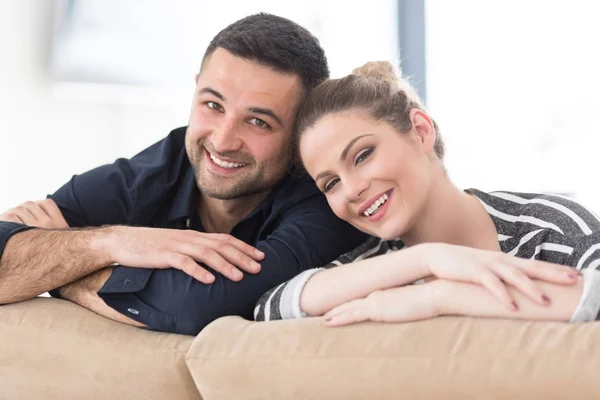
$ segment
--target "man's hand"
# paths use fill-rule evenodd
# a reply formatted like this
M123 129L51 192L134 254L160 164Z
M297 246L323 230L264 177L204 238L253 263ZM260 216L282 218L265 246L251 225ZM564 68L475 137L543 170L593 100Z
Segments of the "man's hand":
M7 211L0 215L0 221L12 222L45 229L65 229L69 227L57 205L51 198L39 201L29 201Z
M115 226L108 228L108 240L100 240L99 245L104 247L110 254L110 259L119 264L132 267L149 268L177 268L200 281L209 284L214 282L214 276L208 271L200 266L197 262L202 262L215 271L222 274L231 280L238 281L243 278L242 270L251 273L259 273L260 265L256 260L264 259L264 253L240 240L228 234L221 234L203 233L191 230L182 230L135 227Z

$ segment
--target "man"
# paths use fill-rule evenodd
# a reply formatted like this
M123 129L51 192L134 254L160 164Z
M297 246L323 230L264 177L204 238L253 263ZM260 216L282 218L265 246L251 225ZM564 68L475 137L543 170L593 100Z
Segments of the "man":
M324 264L359 244L366 237L335 217L309 177L296 177L290 172L293 149L292 133L296 112L308 92L328 75L327 61L317 40L307 30L288 20L268 14L258 14L237 21L219 33L208 45L197 80L188 127L173 130L168 137L128 160L122 159L75 177L45 201L28 202L0 216L0 271L0 303L9 303L33 297L48 291L117 321L158 330L195 335L215 318L230 314L251 318L253 306L262 293L308 268Z

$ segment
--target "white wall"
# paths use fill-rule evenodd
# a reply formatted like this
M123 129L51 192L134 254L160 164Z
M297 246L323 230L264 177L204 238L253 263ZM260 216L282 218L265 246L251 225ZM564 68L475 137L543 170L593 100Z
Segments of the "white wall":
M54 6L54 1L24 0L1 0L0 8L0 211L26 200L43 198L67 181L71 176L101 164L110 162L121 156L131 156L144 147L158 140L174 127L186 124L189 99L186 94L179 94L172 104L126 104L114 101L115 95L107 102L101 98L95 99L87 95L83 101L74 91L59 87L51 79L48 68ZM128 93L119 93L116 97L123 97Z
M0 0L0 212L27 200L41 199L53 192L73 175L121 157L129 157L163 137L173 128L186 125L193 88L193 78L208 40L219 30L242 16L261 11L272 12L292 19L307 27L319 38L328 55L333 76L343 76L365 61L375 59L397 60L395 0L373 0L367 9L357 2L344 4L344 19L340 15L340 3L336 0L309 0L295 4L276 0L225 0L215 3L193 0L144 0L143 4L156 10L172 7L181 23L174 28L180 35L176 44L184 48L181 70L187 71L181 81L190 85L164 88L55 83L50 73L50 52L53 36L53 17L59 4L58 0ZM159 16L155 22L133 17L131 23L155 24L158 29L166 29ZM121 0L114 4L138 7L142 1ZM133 62L137 54L130 54Z
M600 144L600 59L598 52L600 2L584 0L484 0L426 0L428 101L429 109L440 125L448 147L447 167L453 180L462 187L476 187L489 190L538 191L559 192L571 195L596 211L600 211L600 193L598 160Z

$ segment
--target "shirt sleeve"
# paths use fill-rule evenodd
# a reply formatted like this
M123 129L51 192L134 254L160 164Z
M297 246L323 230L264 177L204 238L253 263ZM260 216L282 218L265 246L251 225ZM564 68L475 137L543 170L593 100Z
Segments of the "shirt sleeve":
M335 267L353 262L359 259L368 257L373 250L378 248L381 243L380 239L373 237L369 237L364 243L352 250L339 256L336 260L328 264L322 268L316 268L305 271L290 280L279 285L273 288L261 296L254 309L254 319L257 321L265 321L308 317L309 315L302 311L300 304L300 297L305 285L312 276L317 273L326 269Z
M34 227L27 226L22 224L9 222L0 221L0 259L8 241L13 235L33 228Z
M254 305L259 297L271 288L290 279L301 272L320 265L353 248L365 240L366 235L345 222L340 220L332 213L323 196L319 195L307 198L289 209L282 217L277 226L265 239L257 243L255 247L266 253L259 274L246 274L240 282L231 281L220 274L215 274L215 281L209 285L199 282L178 269L135 270L124 267L116 267L110 279L98 294L112 308L135 320L145 324L151 329L194 335L215 319L227 315L237 315L252 320ZM132 279L130 274L134 272L139 275Z
M582 295L570 322L586 322L600 319L600 232L596 232L578 239L569 261L569 266L573 267L582 272L584 281L584 287Z

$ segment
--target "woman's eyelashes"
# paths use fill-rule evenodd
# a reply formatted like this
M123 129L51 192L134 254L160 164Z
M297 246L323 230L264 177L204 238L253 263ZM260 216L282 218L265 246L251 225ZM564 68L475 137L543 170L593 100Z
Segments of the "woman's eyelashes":
M330 190L338 183L340 179L338 178L334 178L328 181L327 181L322 191L323 193L327 193Z
M354 166L358 165L361 162L367 159L373 152L374 151L374 147L370 147L368 148L363 150L358 153L354 160Z
M359 152L356 156L352 165L356 166L365 160L372 154L374 150L374 146L372 146ZM337 178L330 179L325 185L322 191L324 193L326 193L334 187L341 179L336 177Z

